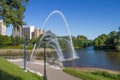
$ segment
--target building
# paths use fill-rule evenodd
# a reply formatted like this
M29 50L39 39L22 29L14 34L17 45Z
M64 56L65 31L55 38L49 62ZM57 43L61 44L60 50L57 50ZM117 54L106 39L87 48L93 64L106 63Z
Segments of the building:
M15 26L12 30L12 36L15 37L17 36L21 38L22 36L22 27L16 28Z
M24 36L28 39L32 39L33 37L34 30L34 26L30 25L32 26L27 27L23 27L23 31L22 29L23 36Z
M42 32L41 33L42 30L38 28L36 28L35 30L34 28L34 33L33 34L34 38L38 38L40 34L41 36Z
M6 35L6 26L3 21L4 20L0 20L0 35Z
M37 38L38 38L40 34L41 35L44 31L40 30L42 29L36 28L32 25L28 27L24 26L19 28L14 27L16 28L13 28L12 32L12 36L15 37L17 36L22 37L23 36L27 38L28 40L34 38L32 37Z

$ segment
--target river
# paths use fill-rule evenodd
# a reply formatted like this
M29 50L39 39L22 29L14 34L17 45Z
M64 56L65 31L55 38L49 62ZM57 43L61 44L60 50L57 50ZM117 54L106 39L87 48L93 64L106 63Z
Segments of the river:
M94 50L92 46L82 49L80 49L76 51L78 54L78 56L81 58L72 61L64 62L64 66L69 67L79 67L77 68L81 67L79 68L83 67L96 68L110 69L108 70L111 70L120 71L120 52L109 52L98 50Z

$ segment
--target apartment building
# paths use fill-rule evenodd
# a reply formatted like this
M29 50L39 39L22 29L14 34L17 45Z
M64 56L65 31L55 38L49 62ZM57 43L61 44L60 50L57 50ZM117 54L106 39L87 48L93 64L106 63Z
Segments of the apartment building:
M4 20L0 20L0 35L6 35L6 26L3 21Z

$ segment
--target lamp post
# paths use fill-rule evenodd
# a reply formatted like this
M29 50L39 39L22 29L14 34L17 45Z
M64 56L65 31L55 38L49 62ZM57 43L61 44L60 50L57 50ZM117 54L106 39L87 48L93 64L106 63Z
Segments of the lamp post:
M43 40L44 52L44 75L43 79L46 80L47 80L46 69L46 40Z
M26 36L24 39L24 69L26 72Z

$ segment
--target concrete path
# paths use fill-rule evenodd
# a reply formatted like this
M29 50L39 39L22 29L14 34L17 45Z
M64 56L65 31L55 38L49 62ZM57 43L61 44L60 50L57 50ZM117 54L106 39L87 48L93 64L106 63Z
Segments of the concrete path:
M82 80L80 79L65 73L59 68L56 68L52 66L47 65L47 80ZM29 66L29 63L27 68L35 72L40 74L40 73L44 74L44 69L43 62L38 62L40 63L36 62L32 62ZM23 61L19 60L20 61L10 61L17 65L21 67L23 67Z

